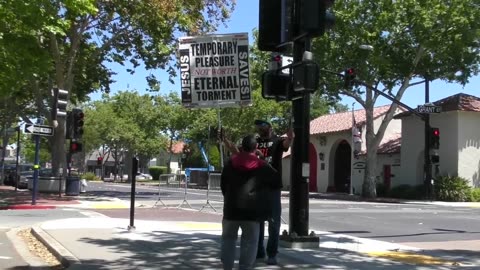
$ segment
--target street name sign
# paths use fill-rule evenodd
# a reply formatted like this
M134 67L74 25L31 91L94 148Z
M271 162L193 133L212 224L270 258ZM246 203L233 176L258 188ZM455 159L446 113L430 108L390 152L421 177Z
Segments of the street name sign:
M433 113L439 113L441 112L441 108L442 107L438 106L420 105L418 106L417 107L417 111L420 113L428 114Z
M53 127L49 126L40 125L30 124L25 124L25 130L24 128L25 133L33 134L36 135L49 136L53 136L54 131Z

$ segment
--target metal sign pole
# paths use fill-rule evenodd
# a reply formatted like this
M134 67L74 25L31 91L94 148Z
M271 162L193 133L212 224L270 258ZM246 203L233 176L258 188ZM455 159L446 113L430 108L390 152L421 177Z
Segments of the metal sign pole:
M39 156L40 140L40 136L38 135L34 135L35 143L35 150L34 169L33 181L32 194L32 205L36 205L36 197L38 184L39 168L40 168L39 161Z
M131 186L131 195L130 214L130 225L128 226L128 230L133 230L135 229L134 222L135 202L135 198L136 180L136 176L138 168L138 160L135 156L132 159L132 167L131 174L132 172L131 179L132 177Z

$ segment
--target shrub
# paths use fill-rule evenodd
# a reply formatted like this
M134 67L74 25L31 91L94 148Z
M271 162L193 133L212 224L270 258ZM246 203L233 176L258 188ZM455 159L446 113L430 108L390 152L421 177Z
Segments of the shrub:
M472 192L467 180L461 177L455 176L439 176L435 181L435 192L437 200L446 201L456 201L461 202L470 200Z
M480 188L472 188L470 194L470 201L475 202L480 202Z
M86 179L88 181L95 181L100 179L92 172L88 172L84 174L83 174L81 178Z
M386 197L388 193L388 191L386 185L382 183L377 183L376 188L377 196L380 197Z
M389 196L393 198L410 199L418 199L418 188L416 187L411 186L411 185L404 184L402 185L396 186L392 188L391 189L388 193Z
M150 167L149 168L149 174L152 176L153 180L159 180L160 175L166 173L167 171L167 167L165 166L152 166Z

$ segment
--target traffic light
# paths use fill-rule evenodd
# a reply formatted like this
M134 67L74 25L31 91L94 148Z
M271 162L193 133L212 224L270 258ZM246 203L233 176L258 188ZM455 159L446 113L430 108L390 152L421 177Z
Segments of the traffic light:
M66 128L65 126L66 131L65 138L68 139L73 139L73 115L71 111L69 111L67 112L66 123Z
M54 114L58 117L66 117L67 115L67 110L66 112L68 101L68 91L61 89L55 88L53 89L54 101L54 105L53 107L55 111L56 109L56 114Z
M287 46L278 46L284 43L290 41L292 8L294 0L259 0L259 26L258 39L257 41L259 50L264 51L272 51L281 52L287 50Z
M81 139L82 135L83 135L84 115L83 111L80 109L73 109L72 113L73 117L73 138L77 139Z
M435 153L431 155L431 162L434 164L438 164L440 159L438 153Z
M315 1L303 1L301 8L302 10L301 27L302 32L307 33L312 36L319 36L323 35L326 31L334 26L335 22L335 17L329 10L333 4L335 0L317 0Z
M440 135L439 128L437 128L431 127L430 130L429 136L430 136L429 140L430 144L430 149L439 149L440 141Z
M354 68L349 68L344 71L344 88L348 89L352 88L355 82L356 76L356 72Z
M103 156L102 158L101 156L97 158L97 165L102 165L103 160Z
M292 78L290 75L275 71L268 71L263 73L262 80L262 97L265 99L274 99L278 101L283 100L288 100L289 90L292 84Z
M74 153L81 152L83 150L83 146L82 143L74 141L71 141L70 144L69 151L70 153Z

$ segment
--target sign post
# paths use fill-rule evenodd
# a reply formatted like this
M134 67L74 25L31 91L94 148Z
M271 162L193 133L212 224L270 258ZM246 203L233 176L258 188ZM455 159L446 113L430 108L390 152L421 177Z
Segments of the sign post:
M36 205L36 196L38 184L39 168L40 170L39 160L40 136L53 136L54 131L53 127L49 126L33 124L25 124L24 132L30 134L34 135L35 145L35 149L34 172L33 178L32 197L32 205Z

